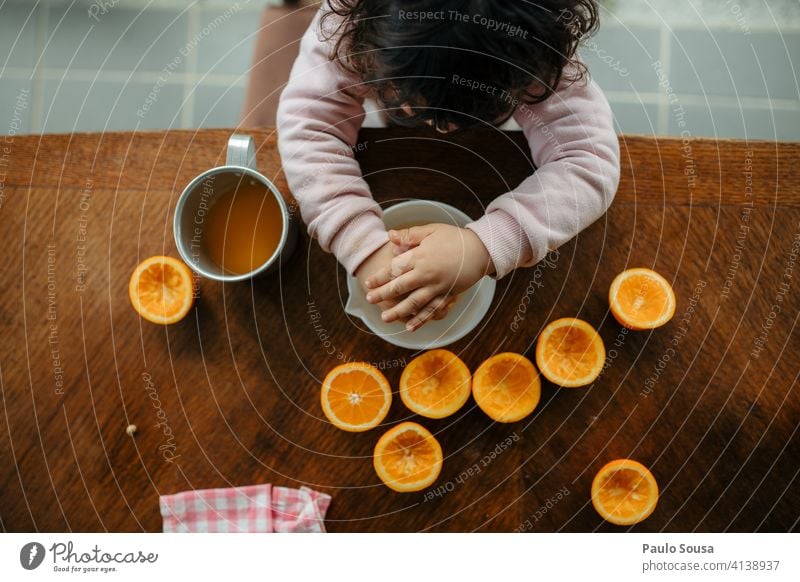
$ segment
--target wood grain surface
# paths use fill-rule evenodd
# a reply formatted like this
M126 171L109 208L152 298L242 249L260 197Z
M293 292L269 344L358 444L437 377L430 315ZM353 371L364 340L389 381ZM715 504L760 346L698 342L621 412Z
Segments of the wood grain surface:
M800 512L800 402L798 398L800 286L800 144L622 137L623 178L610 212L543 264L516 272L500 282L491 311L477 331L450 347L474 370L490 354L506 349L530 355L541 327L556 317L578 316L596 325L609 350L604 374L588 389L559 389L545 382L542 401L532 417L510 425L494 424L470 402L458 415L442 420L417 419L438 436L446 456L441 477L431 490L399 495L381 485L372 468L371 451L382 429L360 434L343 433L325 422L319 403L320 378L345 358L379 363L394 387L413 352L384 343L343 312L346 290L343 269L305 236L281 272L247 283L223 285L203 279L196 308L182 323L164 328L142 321L129 306L127 278L139 260L157 253L177 256L172 237L171 216L182 187L197 173L223 162L229 130L19 136L0 143L0 223L4 247L0 262L0 390L0 521L4 531L160 531L158 496L183 490L264 483L312 487L333 495L326 525L332 531L625 531L602 521L590 505L589 490L594 473L608 460L630 456L650 467L662 491L656 511L636 531L797 531ZM491 131L444 137L424 130L364 130L359 158L376 199L386 204L411 197L447 201L477 218L485 205L533 171L522 136ZM671 280L679 300L674 321L653 332L625 332L609 315L606 292L615 274L631 266L651 266ZM260 170L286 192L273 132L254 129ZM410 416L397 397L386 422L391 425ZM129 422L140 427L133 439L125 433Z

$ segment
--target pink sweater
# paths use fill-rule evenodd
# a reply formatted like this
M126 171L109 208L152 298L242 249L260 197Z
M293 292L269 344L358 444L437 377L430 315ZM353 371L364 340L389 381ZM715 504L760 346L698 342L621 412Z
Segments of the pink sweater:
M537 171L512 191L501 195L488 205L485 215L467 226L485 243L499 279L518 267L530 267L599 218L611 203L619 182L619 145L607 100L595 82L582 82L561 88L543 103L519 106L513 116L525 133ZM353 153L364 117L364 99L370 95L358 79L346 73L330 58L331 45L318 37L319 14L302 39L300 52L280 101L277 120L279 148L288 185L298 202L310 235L317 238L324 251L332 252L351 275L367 257L388 241L379 205L374 201Z

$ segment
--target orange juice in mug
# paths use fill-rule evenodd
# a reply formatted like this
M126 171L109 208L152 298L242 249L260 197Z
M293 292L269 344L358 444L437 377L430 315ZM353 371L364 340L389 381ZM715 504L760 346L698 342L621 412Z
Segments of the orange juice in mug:
M256 170L254 145L250 136L233 135L229 141L226 165L206 171L191 182L183 192L177 204L173 224L176 244L183 259L198 274L215 280L226 281L244 280L275 269L289 257L296 243L297 225L291 217L281 194L271 182Z

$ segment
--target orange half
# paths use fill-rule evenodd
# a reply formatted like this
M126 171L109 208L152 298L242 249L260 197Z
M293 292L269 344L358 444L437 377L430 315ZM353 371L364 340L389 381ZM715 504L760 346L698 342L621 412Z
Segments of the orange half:
M191 271L184 263L177 259L165 256L153 256L140 263L132 274L129 283L129 295L132 306L142 318L154 323L165 325L175 323L183 319L189 313L194 301L194 284Z
M460 358L448 350L438 349L426 352L413 360L405 367L400 379L399 392L403 403L413 412L429 418L438 419L452 415L464 405L469 397L472 379L469 369Z
M609 302L612 314L620 324L632 330L640 330L653 329L664 325L673 317L676 307L676 300L674 292L668 281L662 276L656 272L645 268L634 268L621 272L612 282L609 292Z
M515 422L531 414L539 403L541 390L540 378L533 364L525 357L519 354L506 352L491 357L482 363L476 371L473 380L473 395L478 406L493 420L506 423Z
M404 422L392 428L379 439L374 450L373 462L376 473L383 483L393 490L399 492L412 492L421 490L433 484L440 474L443 461L443 454L440 444L428 430L415 422Z
M348 432L362 432L372 429L383 421L389 411L392 395L389 383L383 374L371 364L362 362L341 364L328 373L323 382L321 392L321 403L324 414L334 426Z
M641 522L652 514L658 501L658 486L652 474L645 466L631 459L618 459L607 464L598 472L592 483L591 494L593 506L603 519L617 525L631 525Z
M606 354L603 342L596 330L585 321L574 318L561 318L548 324L538 338L536 348L536 362L542 374L553 383L565 387L581 387L592 383L599 375L603 368Z

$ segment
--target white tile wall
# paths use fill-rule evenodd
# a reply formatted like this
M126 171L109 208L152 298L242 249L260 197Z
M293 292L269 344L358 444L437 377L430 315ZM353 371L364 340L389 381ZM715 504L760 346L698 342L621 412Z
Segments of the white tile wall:
M277 0L8 0L0 2L0 128L11 115L23 118L21 132L86 131L145 128L234 126L238 120L259 15L265 6ZM692 135L800 140L800 1L789 0L606 0L601 7L602 29L581 51L584 59L611 102L620 132L675 135L688 129ZM687 125L679 128L674 108L682 107ZM26 109L14 106L27 88ZM661 62L661 77L653 65ZM105 14L97 8L105 2Z
M29 88L31 97L23 113L22 133L234 126L238 120L252 47L261 11L270 1L260 0L217 1L213 0L105 0L106 11L97 8L104 3L87 0L29 0L12 2L0 0L0 123L12 117L19 92Z

